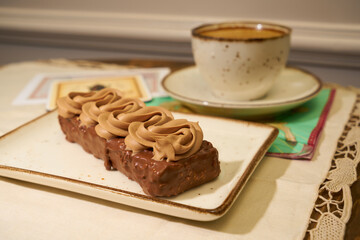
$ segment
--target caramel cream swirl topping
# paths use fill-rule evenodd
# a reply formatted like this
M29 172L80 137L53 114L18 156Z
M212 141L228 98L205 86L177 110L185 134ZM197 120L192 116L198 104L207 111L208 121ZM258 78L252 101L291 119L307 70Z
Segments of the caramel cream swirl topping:
M99 106L116 101L116 100L121 99L122 95L120 91L110 88L106 88L96 92L82 93L78 92L74 92L70 93L65 97L60 98L57 100L58 110L59 115L65 118L70 118L81 114L83 105L88 102L97 102Z
M89 102L85 103L82 107L82 112L80 116L81 123L87 126L96 125L98 122L98 117L101 113L106 112L111 112L116 110L116 114L124 113L128 113L133 112L145 106L145 105L140 99L130 98L122 98L112 102L106 102L105 100L96 102Z
M161 125L173 119L171 112L161 107L149 106L150 107L145 107L130 113L124 113L120 110L116 110L111 112L105 112L100 114L98 118L99 123L95 128L96 133L101 137L108 139L114 138L118 136L125 137L128 135L128 129L129 125L133 122L143 122L150 126L151 125Z
M79 96L86 97L90 97L95 94L92 92L88 93L72 92L65 97L60 98L57 100L58 112L59 115L65 118L70 118L75 116L81 114L81 110L82 104L74 99Z
M135 153L147 149L152 148L154 153L153 159L159 161L165 160L168 161L176 161L188 157L195 153L200 149L203 139L203 133L198 123L188 121L184 119L176 119L163 124L164 125L151 125L147 122L134 122L130 124L128 130L129 134L125 139L125 143L128 149L133 151Z
M152 106L146 107L144 103L139 99L123 98L121 93L117 89L106 88L100 91L85 93L73 92L62 98L57 100L59 115L65 118L70 118L80 115L81 124L88 126L96 125L95 130L98 135L108 140L117 137L125 137L125 142L127 150L131 150L135 154L147 149L152 149L154 153L153 159L159 161L176 161L190 156L195 153L200 149L203 139L203 133L198 123L188 121L184 119L174 119L173 114L164 108Z

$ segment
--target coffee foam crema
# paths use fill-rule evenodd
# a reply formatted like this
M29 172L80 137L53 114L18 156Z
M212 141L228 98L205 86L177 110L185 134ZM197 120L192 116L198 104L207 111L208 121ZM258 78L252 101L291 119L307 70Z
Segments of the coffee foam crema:
M193 30L192 34L196 37L212 39L227 40L241 40L249 41L256 40L262 40L282 37L289 34L291 30L286 27L278 26L274 26L270 24L256 24L240 25L232 24L224 25L218 24L220 25L204 25Z
M238 39L245 39L243 40L250 39L264 39L280 37L280 36L284 35L284 32L279 31L270 29L260 29L260 30L252 28L239 27L235 28L225 28L207 31L206 31L199 33L203 36L211 37L215 38Z

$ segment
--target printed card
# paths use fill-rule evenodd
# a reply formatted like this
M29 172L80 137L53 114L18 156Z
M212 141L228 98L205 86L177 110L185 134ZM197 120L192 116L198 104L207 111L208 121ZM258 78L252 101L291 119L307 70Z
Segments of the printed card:
M162 89L161 84L162 79L171 71L167 68L125 68L127 69L115 70L89 70L77 72L53 73L40 73L34 77L16 98L12 104L17 105L46 104L48 100L51 86L54 82L65 81L70 81L78 79L87 79L107 77L112 77L136 75L141 75L146 84L147 87L153 97L166 96L166 92Z

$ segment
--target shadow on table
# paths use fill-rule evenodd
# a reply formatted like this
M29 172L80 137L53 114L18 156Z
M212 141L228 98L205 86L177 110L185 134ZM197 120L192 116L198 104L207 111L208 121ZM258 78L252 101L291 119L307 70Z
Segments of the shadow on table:
M251 232L259 221L264 215L268 208L268 207L274 196L276 191L276 180L282 176L290 164L290 160L278 160L282 162L276 166L273 172L269 165L265 166L262 164L259 165L256 171L262 171L262 168L268 168L263 170L268 173L269 169L272 173L271 176L266 176L266 179L256 177L256 172L246 185L236 201L229 211L229 212L219 219L211 222L201 222L185 220L177 220L183 223L198 227L205 228L209 230L234 234L245 234ZM262 160L266 162L266 159Z
M83 201L89 201L95 204L99 204L119 210L132 212L136 214L141 214L149 217L153 217L194 227L207 229L213 231L235 234L245 234L251 232L258 222L263 216L267 209L269 204L273 198L276 188L276 179L281 177L290 163L291 162L287 160L275 168L277 169L276 174L272 174L269 180L264 180L251 178L242 191L232 207L224 216L217 220L208 222L201 222L183 219L152 212L132 207L89 196L50 187L8 178L0 177L0 181L5 181L9 183L19 185L39 191L45 191L51 193L73 198ZM261 170L263 164L260 164L256 170Z

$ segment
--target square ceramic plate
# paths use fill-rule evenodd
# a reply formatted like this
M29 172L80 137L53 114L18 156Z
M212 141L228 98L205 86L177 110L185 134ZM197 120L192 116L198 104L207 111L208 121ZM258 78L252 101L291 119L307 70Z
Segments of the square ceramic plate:
M212 117L174 113L175 118L185 118L191 121L198 121L203 130L205 139L211 142L218 149L221 166L221 173L218 178L208 183L171 198L156 198L145 195L139 185L135 182L130 180L118 171L107 171L104 167L102 161L85 152L79 145L67 142L59 126L56 112L50 112L1 137L0 142L0 175L71 191L136 207L173 216L202 221L214 220L222 216L228 211L267 150L276 137L278 132L275 128L265 125L235 120Z

